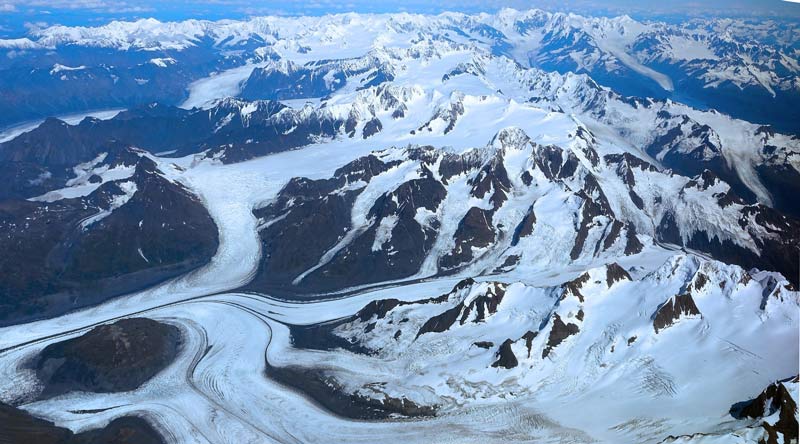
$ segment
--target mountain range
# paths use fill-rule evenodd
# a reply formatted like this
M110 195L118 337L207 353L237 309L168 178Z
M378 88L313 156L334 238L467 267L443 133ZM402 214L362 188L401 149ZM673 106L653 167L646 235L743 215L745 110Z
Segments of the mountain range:
M151 19L89 27L52 26L0 44L0 121L9 127L0 134L0 227L0 370L0 423L16 443L47 435L49 442L92 442L123 435L151 442L371 442L377 439L429 442L791 442L797 435L800 232L799 28L781 20L696 19L673 23L505 9L493 14L356 14L164 23Z

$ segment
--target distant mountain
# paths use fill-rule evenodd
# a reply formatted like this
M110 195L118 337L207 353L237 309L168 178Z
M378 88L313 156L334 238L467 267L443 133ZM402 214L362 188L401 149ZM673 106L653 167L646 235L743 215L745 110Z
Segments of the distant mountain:
M797 28L793 22L697 19L679 25L660 22L639 22L628 17L600 18L535 10L521 11L505 9L495 14L468 15L451 13L432 16L402 14L360 16L355 14L293 18L259 17L244 21L196 21L164 23L149 19L132 22L117 22L94 28L56 26L38 30L26 38L0 41L0 47L13 55L24 50L27 56L0 61L0 80L11 87L3 101L11 106L3 113L7 122L89 108L142 104L153 100L179 104L188 85L216 70L273 59L314 60L324 69L325 60L347 56L359 58L374 48L410 45L424 35L431 39L475 45L493 53L507 55L522 64L548 70L589 74L594 80L624 95L670 99L703 109L710 108L747 120L775 126L778 130L798 134L800 115L793 104L800 100L799 64L796 52ZM315 76L310 70L303 88L306 97L320 97L336 80L337 74ZM242 89L247 98L281 98L281 86L267 96L253 92L260 78L273 68L261 68ZM91 91L107 90L106 99ZM273 74L265 80L279 82ZM392 74L383 71L376 79Z

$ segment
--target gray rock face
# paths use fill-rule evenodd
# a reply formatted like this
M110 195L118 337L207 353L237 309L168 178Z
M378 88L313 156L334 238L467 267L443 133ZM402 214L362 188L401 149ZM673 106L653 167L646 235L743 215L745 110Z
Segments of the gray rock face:
M555 314L553 319L552 328L547 342L547 346L543 349L542 358L546 358L555 347L556 347L567 338L578 333L580 329L579 329L578 325L570 323L564 323L559 315Z
M267 225L260 233L264 249L270 253L262 259L258 275L248 286L254 289L293 293L321 292L356 285L410 276L418 270L436 238L436 221L424 226L416 217L419 210L435 211L446 195L443 185L428 175L399 184L396 188L381 195L372 204L366 216L371 223L366 227L351 227L351 214L356 200L365 187L350 185L370 181L372 177L396 166L396 162L384 162L373 156L365 156L339 169L332 178L323 180L293 179L287 184L273 203L255 212ZM338 247L347 235L351 241Z
M512 350L511 345L514 342L510 339L506 339L500 347L497 353L497 359L492 365L492 367L502 367L506 369L510 369L515 367L518 365L518 361Z
M451 269L470 261L474 258L472 247L479 248L488 246L495 241L496 235L493 228L492 221L493 211L472 207L467 212L460 222L454 236L455 242L455 247L452 252L440 260L440 265L445 269Z
M417 334L418 337L426 333L439 333L449 330L457 321L460 325L464 325L470 317L472 313L476 314L472 322L477 323L482 322L489 316L496 313L498 307L505 295L506 285L499 283L492 283L487 289L485 293L478 296L473 299L468 303L461 302L453 307L427 320L422 326ZM463 280L456 285L451 293L456 292L462 288L467 288L475 283L470 280ZM433 299L429 301L435 301L438 299Z
M607 272L606 283L608 287L611 287L614 283L625 280L630 281L632 280L628 272L618 264L616 262L609 264L606 268Z
M656 333L672 325L682 317L691 316L700 316L701 314L689 292L681 295L674 296L658 308L653 317L653 325Z
M768 436L767 444L775 444L782 442L797 442L798 436L797 404L790 391L784 383L791 382L798 383L798 376L774 382L761 392L756 398L733 405L730 410L731 415L738 419L761 419L778 414L777 421L771 424L765 420L761 424Z

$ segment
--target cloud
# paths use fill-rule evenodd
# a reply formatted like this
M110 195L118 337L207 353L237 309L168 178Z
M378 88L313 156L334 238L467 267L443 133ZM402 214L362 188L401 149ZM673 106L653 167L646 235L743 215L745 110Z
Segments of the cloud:
M25 22L23 26L30 32L34 32L41 29L48 27L48 23L43 21L39 21L37 22Z
M639 18L663 15L682 15L689 16L706 14L715 15L783 16L796 17L800 16L799 0L610 0L606 1L592 0L340 0L284 0L280 2L262 2L251 0L0 0L0 12L12 13L23 10L33 20L35 16L42 17L46 9L56 14L70 12L74 16L93 14L123 19L147 15L161 19L174 20L189 18L236 18L249 15L317 15L349 11L372 13L394 12L437 13L448 11L457 11L469 13L484 12L494 12L505 7L523 10L537 7L546 10L608 15L628 14Z
M97 13L109 13L148 12L156 11L154 7L142 5L143 2L135 2L132 4L125 1L105 0L0 0L0 12L12 12L17 11L17 6L36 9L43 8L58 10L84 10ZM40 10L39 13L45 12Z

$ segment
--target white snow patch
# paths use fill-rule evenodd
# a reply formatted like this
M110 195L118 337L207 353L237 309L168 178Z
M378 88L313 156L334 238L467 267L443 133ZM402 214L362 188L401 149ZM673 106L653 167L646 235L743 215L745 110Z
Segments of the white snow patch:
M137 190L136 182L131 181L127 181L116 184L124 194L114 196L109 203L109 207L81 221L80 225L82 229L86 229L93 224L107 217L113 213L113 211L119 208L128 202L133 196Z

